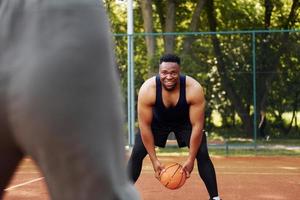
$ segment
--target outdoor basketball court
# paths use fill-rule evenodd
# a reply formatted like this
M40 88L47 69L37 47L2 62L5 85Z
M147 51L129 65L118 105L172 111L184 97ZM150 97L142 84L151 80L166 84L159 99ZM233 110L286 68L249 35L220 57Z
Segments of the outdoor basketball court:
M220 195L223 200L292 200L299 199L300 193L300 157L211 157L216 169ZM145 158L142 174L136 185L141 195L143 200L175 200L179 199L190 200L207 200L208 196L204 185L198 177L196 166L190 179L188 179L184 186L178 190L170 190L166 189L155 179L149 158ZM21 164L11 183L6 190L7 192L3 200L50 200L46 187L45 181L42 175L34 164L30 158L26 158ZM163 156L159 159L165 163L175 161L183 164L185 158L176 156Z

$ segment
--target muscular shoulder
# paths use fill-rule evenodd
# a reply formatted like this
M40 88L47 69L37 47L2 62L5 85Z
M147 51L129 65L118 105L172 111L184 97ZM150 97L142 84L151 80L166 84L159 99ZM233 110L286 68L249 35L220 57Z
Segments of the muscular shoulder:
M156 93L156 84L155 77L151 77L144 82L140 88L138 96L138 101L147 104L153 104L155 103Z
M193 78L189 76L186 76L186 97L188 102L191 103L202 101L205 101L203 88L199 82Z

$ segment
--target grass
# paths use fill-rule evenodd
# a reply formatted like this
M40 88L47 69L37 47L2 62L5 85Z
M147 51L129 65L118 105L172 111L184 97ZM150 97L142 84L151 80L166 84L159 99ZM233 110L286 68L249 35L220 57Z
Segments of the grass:
M227 149L209 149L209 151L210 155L215 156L300 156L300 150L296 150L280 149L257 149L255 150L254 148L250 149L230 149L230 147L228 151L225 150Z
M250 149L230 149L230 147L227 151L226 148L209 148L209 154L212 156L300 156L300 150L276 149L257 149L255 150L254 148ZM160 156L188 156L188 149L177 149L173 147L169 148L165 148L161 148L157 150L157 154Z
M268 144L279 145L285 145L296 146L300 146L300 139L272 139L272 137L270 141L267 141ZM256 141L259 143L266 143L266 141L258 140Z
M257 147L255 150L255 146L252 140L233 139L233 140L227 142L219 143L215 145L209 144L209 151L210 155L215 156L300 156L300 140L283 139L279 139L267 141L260 141L262 140L257 141ZM175 142L165 148L157 148L158 155L163 156L165 155L170 156L188 156L188 148L178 148Z
M254 143L254 139L252 138L247 138L236 136L231 136L227 138L225 138L221 135L213 133L210 133L208 137L208 141L220 143L237 144L252 144ZM257 138L256 141L257 144L261 144L278 145L285 145L296 146L300 146L300 138L275 138L271 136L270 140L267 141L260 138Z

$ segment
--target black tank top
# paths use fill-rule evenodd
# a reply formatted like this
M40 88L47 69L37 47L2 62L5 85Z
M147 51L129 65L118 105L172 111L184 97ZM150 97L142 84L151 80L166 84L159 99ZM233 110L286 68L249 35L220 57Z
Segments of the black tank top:
M189 116L189 106L186 100L186 76L180 76L180 92L179 99L176 105L173 107L166 108L163 102L162 95L162 87L159 76L156 76L156 101L153 110L152 128L154 128L166 130L171 131L179 129L191 129L191 126Z

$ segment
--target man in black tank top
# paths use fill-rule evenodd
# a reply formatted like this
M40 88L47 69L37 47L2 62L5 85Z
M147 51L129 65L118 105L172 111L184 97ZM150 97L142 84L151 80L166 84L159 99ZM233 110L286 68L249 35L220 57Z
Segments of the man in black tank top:
M156 97L155 104L153 108L153 115L152 128L166 128L171 129L186 128L190 128L191 130L191 126L189 118L189 105L187 104L186 97L185 89L186 83L186 77L184 76L180 76L180 85L179 98L177 104L173 107L166 108L164 105L162 97L162 87L159 76L156 76Z
M214 167L209 156L207 146L206 137L203 131L204 125L205 100L203 90L200 84L194 79L188 76L184 76L180 74L180 58L172 54L168 54L161 57L160 61L159 74L149 79L141 86L138 97L138 120L140 129L135 138L135 143L128 164L128 168L130 176L133 182L136 182L141 172L143 160L148 153L155 172L155 177L159 178L160 174L164 169L163 164L158 160L155 150L155 146L165 147L169 133L174 132L179 147L189 146L189 154L187 159L183 166L184 173L189 177L193 169L195 159L197 160L198 170L200 176L204 182L209 193L210 199L219 200L216 177Z

